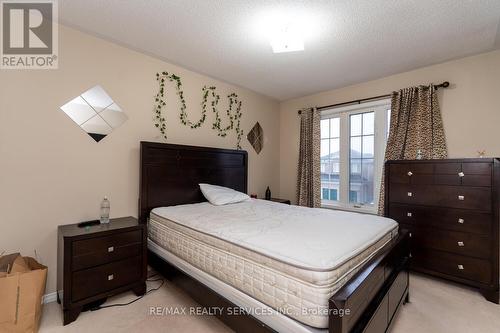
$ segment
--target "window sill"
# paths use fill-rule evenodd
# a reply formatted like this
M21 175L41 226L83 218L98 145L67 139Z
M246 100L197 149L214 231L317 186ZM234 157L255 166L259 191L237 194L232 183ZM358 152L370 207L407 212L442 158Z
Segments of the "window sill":
M344 211L355 212L365 214L377 215L377 207L373 206L365 207L359 207L341 205L329 204L321 204L321 208L336 210L340 210Z

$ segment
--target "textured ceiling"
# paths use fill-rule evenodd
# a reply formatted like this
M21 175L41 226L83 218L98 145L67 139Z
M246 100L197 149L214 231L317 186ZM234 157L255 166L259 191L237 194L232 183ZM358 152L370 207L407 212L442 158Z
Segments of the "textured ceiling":
M465 56L500 48L500 0L347 0L315 1L221 0L61 0L59 16L62 23L158 57L193 70L255 91L279 100L284 100L353 84ZM305 38L305 52L273 54L267 36L262 31L262 17L274 11L285 13L298 13L312 32Z

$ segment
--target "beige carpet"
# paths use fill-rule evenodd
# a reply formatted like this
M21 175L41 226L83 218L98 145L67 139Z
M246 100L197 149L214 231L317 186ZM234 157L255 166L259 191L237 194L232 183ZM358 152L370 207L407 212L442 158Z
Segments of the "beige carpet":
M444 332L465 333L475 332L488 333L500 333L500 306L487 301L476 291L462 286L420 275L411 275L410 288L411 303L404 305L397 318L392 333L422 332L429 333L440 333ZM168 281L161 289L150 294L139 301L125 307L117 307L104 309L94 312L85 312L73 323L63 327L60 306L56 302L47 304L44 308L40 332L44 333L61 332L187 332L191 333L230 332L232 331L214 317L182 315L154 316L148 314L150 306L168 306L189 307L197 304ZM135 295L127 293L109 300L106 304L130 301ZM148 287L152 287L159 282L151 282Z

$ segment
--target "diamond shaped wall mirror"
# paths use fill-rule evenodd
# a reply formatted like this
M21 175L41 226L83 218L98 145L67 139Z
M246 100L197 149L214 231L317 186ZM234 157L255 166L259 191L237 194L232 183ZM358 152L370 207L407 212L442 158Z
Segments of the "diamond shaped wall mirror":
M91 137L98 142L124 123L129 118L121 109L110 97L101 86L95 86L62 106L61 110L67 114L71 119Z
M247 139L257 153L258 154L260 153L263 147L264 135L263 130L260 124L257 122L247 135Z

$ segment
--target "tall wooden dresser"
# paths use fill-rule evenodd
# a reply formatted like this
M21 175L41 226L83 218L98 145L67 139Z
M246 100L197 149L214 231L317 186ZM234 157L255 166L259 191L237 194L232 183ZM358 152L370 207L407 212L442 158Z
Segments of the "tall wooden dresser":
M400 223L400 228L409 229L411 237L412 269L479 288L485 298L499 304L499 215L500 163L499 159L485 158L481 159L411 160L387 161L385 169L386 188L385 197L385 215Z

